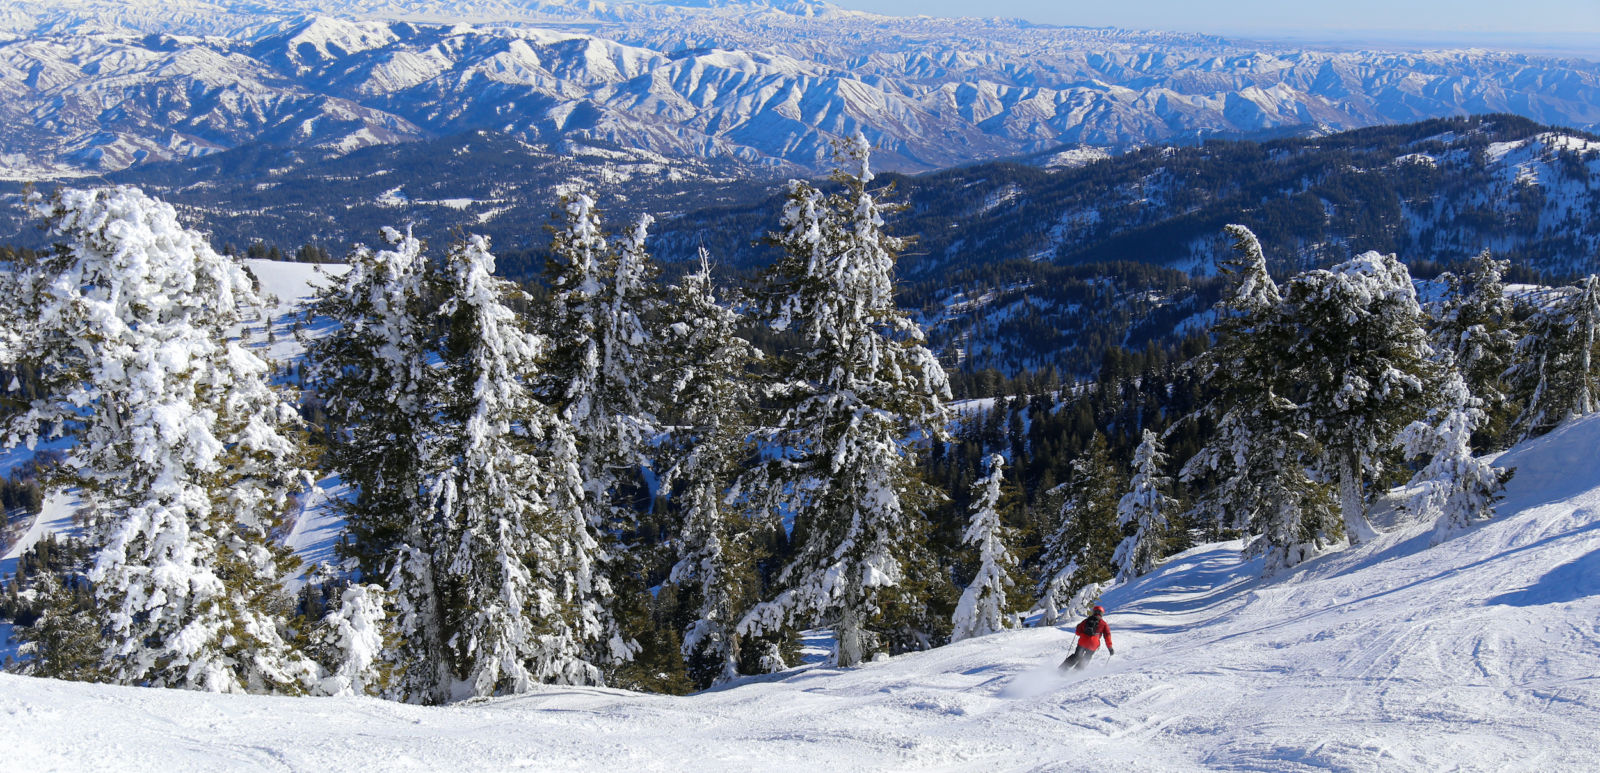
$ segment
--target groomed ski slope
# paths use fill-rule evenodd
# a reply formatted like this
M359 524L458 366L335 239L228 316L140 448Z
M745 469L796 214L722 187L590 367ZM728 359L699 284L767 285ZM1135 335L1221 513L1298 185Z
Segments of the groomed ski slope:
M1373 544L1315 560L1280 578L1259 581L1256 564L1239 560L1237 542L1204 546L1175 557L1143 581L1106 596L1119 654L1070 679L1052 674L1070 636L1053 628L1004 633L845 671L816 666L691 697L646 696L605 689L548 688L532 695L432 708L370 700L227 696L58 682L0 674L0 753L9 769L205 770L231 768L334 770L390 769L619 771L1016 770L1593 770L1600 766L1600 469L1600 415L1506 453L1500 463L1519 468L1497 520L1431 550L1425 525L1398 525Z

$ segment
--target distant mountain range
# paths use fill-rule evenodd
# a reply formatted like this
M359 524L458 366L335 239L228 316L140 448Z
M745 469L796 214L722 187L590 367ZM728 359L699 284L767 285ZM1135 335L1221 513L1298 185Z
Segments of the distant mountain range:
M1503 112L1577 128L1600 126L1600 64L1485 51L1347 52L1263 48L1209 36L1041 26L1010 20L898 18L848 11L810 0L678 4L453 0L396 3L385 0L56 0L13 0L0 10L0 177L37 180L98 173L262 143L330 156L368 147L487 131L562 150L587 145L711 163L745 176L806 173L825 167L832 140L860 129L880 148L880 164L913 172L1077 146L1123 149L1142 144L1276 133L1310 134L1451 115Z

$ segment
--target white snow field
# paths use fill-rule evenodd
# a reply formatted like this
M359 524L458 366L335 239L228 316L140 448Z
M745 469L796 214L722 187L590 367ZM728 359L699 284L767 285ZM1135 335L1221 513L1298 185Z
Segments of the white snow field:
M269 305L266 310L274 337L270 343L265 339L267 332L261 325L251 325L250 333L256 345L265 349L265 355L280 363L298 360L303 356L303 347L292 334L292 326L301 315L304 305L311 301L317 288L327 283L326 277L337 277L348 271L348 264L314 264L248 259L243 262L260 283L260 292ZM314 323L310 332L314 336L320 328Z
M1202 546L1173 558L1148 577L1105 598L1119 654L1066 679L1052 673L1071 637L1053 628L1005 632L845 671L815 665L689 697L648 696L607 689L549 688L524 696L426 708L367 699L233 696L60 682L0 674L0 758L14 770L386 769L619 771L1018 770L1595 770L1600 765L1600 416L1591 416L1503 455L1499 463L1519 468L1498 518L1439 547L1428 548L1430 524L1398 524L1371 545L1315 559L1276 579L1260 580L1257 563L1240 561L1237 542Z

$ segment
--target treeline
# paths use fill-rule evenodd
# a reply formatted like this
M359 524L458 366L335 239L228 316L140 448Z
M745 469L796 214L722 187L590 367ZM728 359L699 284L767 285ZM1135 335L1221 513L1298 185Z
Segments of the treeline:
M967 387L1010 396L971 404L950 454L933 454L929 475L955 491L985 473L984 455L998 452L1012 459L1019 478L1013 522L1036 561L1029 572L1045 595L1057 583L1055 602L1095 593L1119 575L1115 535L1127 535L1133 521L1117 514L1131 485L1126 473L1142 456L1173 500L1156 535L1162 555L1202 541L1242 535L1267 572L1280 571L1340 545L1372 538L1364 515L1376 498L1409 479L1414 496L1397 504L1409 518L1435 522L1438 541L1488 516L1507 475L1474 458L1596 410L1600 283L1593 275L1564 288L1507 294L1503 278L1508 265L1483 252L1459 272L1436 277L1444 292L1428 303L1419 303L1408 271L1394 258L1371 253L1329 269L1273 280L1258 242L1248 228L1230 225L1238 256L1221 267L1225 290L1208 336L1190 338L1172 353L1152 349L1135 359L1109 358L1095 380L1053 391L1060 380L1053 371L1008 379L995 372L966 375Z
M282 261L317 264L333 263L335 259L326 247L315 244L304 244L290 252L285 252L275 245L270 245L261 241L251 242L243 251L231 243L225 243L219 251L225 256L274 261Z

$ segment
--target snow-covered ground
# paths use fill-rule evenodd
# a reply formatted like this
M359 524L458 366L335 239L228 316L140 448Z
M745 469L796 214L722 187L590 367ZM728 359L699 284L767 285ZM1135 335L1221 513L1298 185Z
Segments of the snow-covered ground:
M1203 546L1175 557L1152 575L1106 596L1119 655L1099 658L1082 675L1060 678L1052 671L1071 638L1055 628L1007 632L844 671L815 665L689 697L648 696L607 689L547 688L530 695L431 708L357 699L227 696L58 682L0 674L0 744L6 765L19 770L73 769L174 770L269 767L302 770L414 769L661 770L1288 770L1595 770L1600 763L1600 471L1592 461L1600 445L1600 415L1506 453L1499 463L1519 468L1497 519L1440 547L1428 548L1429 526L1399 524L1374 543L1311 561L1283 577L1261 581L1256 563L1240 561L1237 542Z
M304 580L304 574L320 563L335 564L340 563L334 549L346 531L343 516L335 506L337 501L349 495L349 488L338 475L318 480L314 489L300 497L298 508L293 513L289 531L285 538L285 543L303 563L301 573L289 579L289 586L296 587Z
M303 356L303 347L295 338L292 332L294 324L299 320L304 307L312 298L316 289L327 283L329 277L338 277L349 269L345 264L316 265L312 264L248 259L243 262L260 284L260 293L268 304L266 310L270 323L270 340L267 331L261 324L249 325L249 333L255 345L264 349L267 356L280 363L287 363ZM317 328L313 322L311 333L315 334Z

